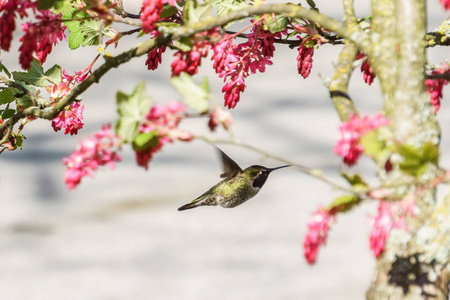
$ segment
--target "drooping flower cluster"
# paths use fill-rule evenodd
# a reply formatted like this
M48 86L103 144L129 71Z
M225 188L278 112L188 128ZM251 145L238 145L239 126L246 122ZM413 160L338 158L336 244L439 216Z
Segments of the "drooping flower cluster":
M448 80L441 78L439 79L426 79L425 82L427 89L427 93L430 94L430 103L433 105L434 109L434 113L436 114L440 107L440 102L443 97L443 95L442 91L444 86L448 84ZM450 73L450 66L446 66L446 67L436 70L432 72L432 75Z
M369 58L368 58L364 60L364 61L361 65L361 71L363 74L363 78L365 82L369 85L371 85L372 84L374 79L376 76L373 72L373 70L371 66L370 65ZM365 57L364 53L362 52L360 52L356 59L358 60L360 59L364 59Z
M209 45L209 41L198 41L193 45L191 50L186 52L180 51L182 50L177 51L174 55L174 59L171 65L172 71L172 76L179 76L182 71L190 75L194 75L198 73L198 68L201 64L201 59L206 57L208 55Z
M281 33L272 34L259 29L258 23L252 28L252 32L246 36L250 37L247 42L237 45L234 44L230 35L225 35L222 40L213 46L214 53L212 59L214 62L213 66L216 72L222 78L227 82L223 88L225 104L229 108L234 108L240 99L240 93L245 90L245 78L257 71L264 72L266 65L271 65L272 61L269 59L273 56L274 44L273 46L274 39L269 37L269 35L280 37ZM258 38L260 33L263 39Z
M68 107L61 111L57 117L52 120L52 126L56 133L63 128L65 128L64 134L76 135L78 132L78 130L82 128L84 124L82 122L83 117L82 113L84 108L84 106L77 102L72 102Z
M28 16L27 9L31 9L36 13L37 6L37 2L29 0L9 0L5 1L0 1L0 49L7 51L9 51L14 30L16 29L15 17L17 17L16 13L22 19Z
M312 58L314 54L314 47L309 47L304 43L303 42L299 48L299 50L297 58L297 65L298 73L305 79L309 76L312 68L313 59Z
M156 70L161 62L162 62L162 55L166 50L167 46L163 46L158 48L153 49L148 53L146 63L145 61L145 65L147 65L148 70Z
M83 177L88 176L93 176L93 172L100 166L109 165L112 170L115 166L115 162L121 162L121 156L117 154L119 149L118 147L121 139L110 131L111 125L103 125L101 131L95 134L94 137L90 137L82 141L78 149L67 158L64 158L63 161L67 168L64 178L68 189L74 189L80 182Z
M35 16L40 22L32 23L28 22L22 25L25 34L19 39L22 43L19 49L20 53L19 60L22 68L29 69L33 58L33 53L36 53L37 57L41 64L45 62L47 56L52 50L53 46L57 44L59 40L65 39L64 32L66 28L60 20L62 15L55 15L49 10L38 11L40 12Z
M173 139L177 139L187 141L191 140L193 137L191 133L177 129L178 125L182 119L186 107L178 102L171 102L167 105L154 105L146 117L144 122L139 129L140 133L155 133L154 141L148 149L136 151L136 158L138 165L148 169L148 164L154 153L158 152L166 143L173 142Z
M363 147L360 143L360 139L366 134L380 127L389 125L389 120L383 117L384 116L380 113L371 119L368 115L361 118L354 114L347 122L343 122L339 127L341 134L341 138L337 142L334 148L334 152L343 157L346 164L350 166L356 163L357 160L363 151Z
M156 24L160 19L160 15L163 9L165 2L172 6L175 6L177 0L143 0L142 5L140 19L142 22L142 30L147 33L150 33L156 29Z
M393 202L379 201L378 214L372 218L372 229L369 240L370 248L373 252L376 259L380 256L384 249L385 244L390 232L394 228L406 229L405 218L407 216L414 216L414 201L406 199L399 202Z
M313 219L307 224L308 228L308 232L304 239L304 255L309 265L310 264L314 264L316 260L317 254L320 246L325 245L327 239L327 235L331 224L336 218L335 214L330 211L323 208L319 208L314 214Z

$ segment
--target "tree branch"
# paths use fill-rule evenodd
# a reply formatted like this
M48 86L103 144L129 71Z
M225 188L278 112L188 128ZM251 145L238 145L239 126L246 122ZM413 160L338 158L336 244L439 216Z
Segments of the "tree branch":
M354 69L353 63L359 51L353 44L348 44L342 49L337 63L335 66L335 71L332 79L328 87L330 92L330 96L342 122L343 121L347 121L353 114L359 114L352 100L348 94L348 87L351 75Z

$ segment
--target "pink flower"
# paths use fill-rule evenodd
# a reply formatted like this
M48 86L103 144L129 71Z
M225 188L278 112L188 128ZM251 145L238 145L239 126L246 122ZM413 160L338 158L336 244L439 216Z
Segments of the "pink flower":
M356 163L357 160L363 151L363 147L360 143L361 137L369 132L374 130L380 127L389 125L389 119L384 118L382 114L377 114L373 119L365 115L361 120L357 115L353 115L347 122L342 122L339 128L341 133L341 139L338 140L334 148L334 152L343 157L344 157L344 163L350 166Z
M82 122L83 117L82 113L84 108L84 106L77 102L72 102L69 107L60 112L58 116L52 120L52 126L56 132L60 130L64 127L65 129L64 135L69 133L72 135L78 133L78 130L82 128L84 124Z
M167 47L166 46L162 46L162 47L157 48L150 51L147 56L147 61L146 59L145 65L147 65L149 71L150 70L156 70L159 65L162 61L162 53L164 53L165 52Z
M36 18L40 20L40 22L34 23L26 23L22 25L25 35L20 38L22 44L19 49L20 53L19 60L23 69L29 69L33 59L32 55L35 51L41 64L45 62L47 55L52 51L53 45L56 45L59 40L65 39L64 32L66 28L60 20L61 15L55 16L49 9L44 11L39 11L41 15L36 15Z
M369 240L370 248L373 252L375 257L378 258L384 250L386 241L392 228L396 228L407 229L405 222L405 216L414 216L414 203L413 199L407 199L397 202L389 202L381 201L379 202L378 213L372 220L373 225Z
M446 10L450 10L450 0L440 0L441 4L443 5Z
M427 87L427 93L430 94L430 102L434 107L434 113L436 114L440 107L440 102L443 97L443 95L442 91L444 86L448 84L448 81L445 79L427 79L426 78L425 83ZM450 66L446 66L438 70L433 71L432 73L433 75L437 74L441 74L450 73Z
M90 137L82 141L78 149L67 158L62 159L64 163L67 167L66 172L64 177L66 185L68 189L74 189L80 182L83 177L88 176L93 176L93 171L97 170L98 166L109 165L112 170L115 166L115 162L121 162L121 157L116 153L119 150L120 138L112 133L110 130L111 125L103 125L101 131L97 133L94 137ZM117 147L117 151L113 149Z
M298 73L303 76L302 77L306 79L310 74L312 67L313 60L312 58L314 54L314 48L312 47L307 47L304 45L300 47L299 46L299 50L297 58L297 65Z
M227 82L223 88L225 104L229 108L234 108L240 99L240 95L245 89L245 78L257 71L264 72L266 65L271 65L270 55L274 55L268 39L267 32L265 38L266 44L260 40L256 40L256 36L250 34L248 41L237 46L232 41L232 36L228 35L224 35L223 39L213 46L214 53L212 57L214 70Z
M319 208L314 214L313 218L308 224L308 232L304 239L304 255L309 265L315 263L317 254L320 246L325 245L327 239L327 235L331 224L335 219L335 214L323 208Z
M362 64L361 67L361 71L363 74L363 78L365 82L369 85L371 85L373 81L376 76L373 72L373 70L370 64L368 57ZM360 52L356 59L363 59L365 56L363 52Z
M142 133L149 133L154 132L157 134L154 145L149 147L148 149L136 151L136 159L138 165L148 169L148 163L152 158L154 153L160 151L165 144L173 141L173 139L178 139L184 141L190 141L193 137L191 133L177 129L179 123L183 118L186 107L178 102L170 102L167 106L159 105L154 105L149 112L139 130Z

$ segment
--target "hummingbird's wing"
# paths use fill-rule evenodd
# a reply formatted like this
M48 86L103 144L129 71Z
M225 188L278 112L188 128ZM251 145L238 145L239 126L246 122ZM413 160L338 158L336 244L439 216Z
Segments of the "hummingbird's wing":
M233 177L239 173L242 173L243 171L238 164L222 151L218 148L217 149L220 155L224 172L219 177L224 178Z

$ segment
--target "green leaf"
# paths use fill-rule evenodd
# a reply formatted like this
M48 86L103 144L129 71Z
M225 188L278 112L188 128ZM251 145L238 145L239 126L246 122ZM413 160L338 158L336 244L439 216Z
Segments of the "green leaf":
M360 191L365 190L368 186L367 184L358 173L353 175L343 172L341 172L341 175L346 179L348 183L352 185L353 189L356 191Z
M174 7L167 4L165 4L161 13L160 12L160 17L161 19L169 17L177 13L178 10Z
M116 95L117 110L118 112L119 118L115 125L116 134L120 136L124 141L126 143L130 143L134 141L139 132L138 132L140 123L144 117L149 112L151 105L151 98L146 95L145 86L145 82L141 81L136 86L131 95L128 95L120 91Z
M389 154L389 150L386 146L385 142L379 138L379 133L378 129L377 129L366 134L361 137L360 142L363 147L364 153L369 156L373 157L380 160L386 159Z
M193 45L192 40L188 37L184 37L178 40L174 40L173 43L174 47L184 52L187 52L191 50Z
M24 95L16 100L17 105L18 105L22 108L27 108L34 105L32 104L34 104L32 100L28 95Z
M206 3L205 5L198 5L196 1L194 0L187 0L185 3L183 14L183 20L186 26L197 24L208 18L212 18L212 6Z
M314 1L312 0L307 0L308 5L312 8L315 9L316 7L316 5Z
M205 3L209 4L213 6L217 9L217 13L219 16L228 13L232 11L241 9L247 5L244 0L205 0Z
M143 151L151 148L155 148L159 143L159 134L158 130L154 130L154 131L147 133L142 133L137 136L132 143L133 150L136 151Z
M15 99L15 98L10 89L6 89L0 92L0 105L1 105L13 102Z
M2 119L5 120L13 116L15 112L15 111L16 110L12 109L6 108L8 109L3 110L2 115Z
M282 31L286 29L289 19L288 17L280 16L276 16L275 18L271 17L270 16L270 20L266 25L267 29L265 28L263 29L268 30L272 33L274 33Z
M87 46L98 45L99 43L99 33L101 29L101 25L102 26L100 22L95 20L90 20L83 22L80 26L81 33L82 33L84 38L82 44L82 46Z
M39 0L38 2L38 6L37 6L39 10L45 10L50 9L54 7L57 8L63 5L66 3L68 3L63 0Z
M361 200L358 196L354 195L346 195L335 198L334 201L328 206L327 210L334 210L340 212L346 212L348 211L357 205L361 202Z
M175 88L178 92L182 94L184 99L185 104L194 109L200 113L206 112L209 108L208 97L209 99L209 92L207 87L205 83L206 77L201 86L197 85L193 80L191 76L186 73L181 73L180 76L171 78L171 83Z
M425 142L421 149L416 148L410 145L404 145L400 144L396 145L396 149L399 155L401 155L403 159L399 164L399 168L404 172L410 175L415 176L419 176L425 172L429 164L437 165L439 157L439 151L438 147L434 144L430 142Z
M5 66L0 62L0 73L1 71L5 72L5 73L8 77L9 79L11 76L11 74Z
M34 59L31 64L30 69L25 72L12 72L14 79L22 81L28 84L43 87L47 86L51 84L57 83L57 84L61 82L61 68L57 65L54 66L45 73L43 68L40 64L38 60Z

